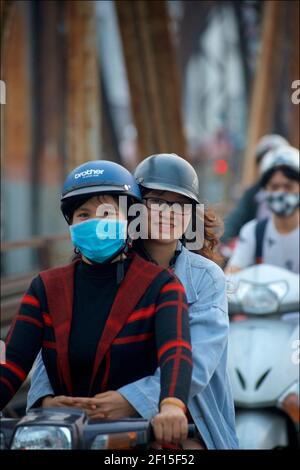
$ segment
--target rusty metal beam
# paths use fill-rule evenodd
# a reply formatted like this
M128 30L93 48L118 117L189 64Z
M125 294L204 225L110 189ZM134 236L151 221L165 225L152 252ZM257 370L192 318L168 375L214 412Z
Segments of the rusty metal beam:
M0 0L0 23L1 29L0 27L1 33L1 42L2 44L2 40L4 29L5 19L7 7L8 5L8 1L6 0Z
M276 101L273 94L279 85L280 62L282 58L280 51L282 44L282 40L284 29L284 13L286 6L286 2L270 0L264 3L262 30L261 49L258 59L256 74L254 81L250 106L250 110L247 141L242 179L242 187L248 187L255 180L255 166L253 156L257 142L262 135L272 132Z
M291 84L295 81L300 79L299 49L299 44L300 40L299 35L299 1L291 2L290 9L291 7L290 16L290 20L289 25L291 28L291 46L292 50L291 71ZM299 102L298 104L291 102L291 125L289 138L292 145L298 148L300 144L299 139L299 135L300 123L299 119L300 107ZM291 92L295 91L293 88Z
M36 3L36 33L35 64L35 96L36 102L35 109L36 113L35 136L36 147L33 174L41 186L50 185L57 185L61 180L63 176L63 160L64 118L63 61L63 46L62 36L58 30L61 6L58 1Z
M6 23L1 58L1 79L5 80L7 97L5 106L1 106L1 153L2 171L6 178L11 181L30 180L30 165L32 150L32 114L31 97L32 91L30 78L30 68L28 60L29 49L26 13L26 4L21 2L16 2L11 5L9 16L6 17L7 22L11 13L13 16L13 21L9 20L9 24Z
M76 1L69 0L65 1L66 13L67 43L66 61L67 73L66 79L67 83L67 153L68 158L67 169L71 169L87 160L93 160L101 158L100 143L100 101L99 82L98 53L96 35L96 25L95 2L89 0L83 1Z
M14 17L17 7L15 0L0 0L0 41L1 41L0 45L1 57L0 55L1 61L1 73L2 75L3 60L2 58L5 52L4 46L7 42L10 31Z
M181 102L178 69L175 57L175 52L171 34L166 2L162 1L149 2L140 0L133 2L129 0L115 1L118 17L131 98L133 116L138 134L139 160L152 153L163 152L175 152L187 158L187 150L183 127L181 111Z

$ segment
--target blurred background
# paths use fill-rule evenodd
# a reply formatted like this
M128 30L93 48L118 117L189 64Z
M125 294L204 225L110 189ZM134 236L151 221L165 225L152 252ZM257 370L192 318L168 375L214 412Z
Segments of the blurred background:
M67 172L87 160L106 159L118 162L133 170L137 163L150 154L162 152L175 152L192 162L200 175L202 201L209 201L222 216L229 212L243 192L255 180L254 148L261 135L277 132L287 138L292 145L299 147L299 105L292 104L293 82L299 78L299 2L291 1L77 1L59 0L27 1L1 0L1 232L2 328L5 333L21 296L35 273L41 269L68 261L71 255L66 225L59 209L60 188Z

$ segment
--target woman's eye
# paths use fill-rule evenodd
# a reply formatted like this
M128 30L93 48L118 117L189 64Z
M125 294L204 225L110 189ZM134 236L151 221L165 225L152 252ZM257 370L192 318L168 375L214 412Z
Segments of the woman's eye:
M108 210L104 212L104 217L108 217L113 216L117 213L116 212L111 210Z
M85 212L81 212L83 213L80 213L76 216L81 218L85 218L89 217L89 214Z

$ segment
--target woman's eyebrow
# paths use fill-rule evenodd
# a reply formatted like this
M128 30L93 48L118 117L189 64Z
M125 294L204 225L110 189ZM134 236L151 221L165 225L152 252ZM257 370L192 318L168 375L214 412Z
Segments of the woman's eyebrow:
M91 210L87 207L82 206L77 209L75 210L78 211L84 210L87 211Z

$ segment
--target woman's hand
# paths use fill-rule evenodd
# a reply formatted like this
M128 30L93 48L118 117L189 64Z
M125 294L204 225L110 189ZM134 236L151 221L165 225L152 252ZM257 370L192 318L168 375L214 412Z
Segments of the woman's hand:
M161 407L160 412L153 418L152 423L156 440L158 444L171 443L178 444L187 438L188 432L188 421L184 412L179 406L171 404L162 404Z
M42 401L42 407L74 407L78 408L76 399L77 400L79 400L75 397L65 396L54 396L51 395L44 397ZM85 411L91 410L96 408L95 407L91 402L91 404L87 402L83 408L86 408Z
M98 394L91 398L74 398L74 403L79 407L84 408L88 415L90 419L104 419L117 420L122 418L138 416L137 412L131 405L119 392L115 391L108 391L103 393Z

